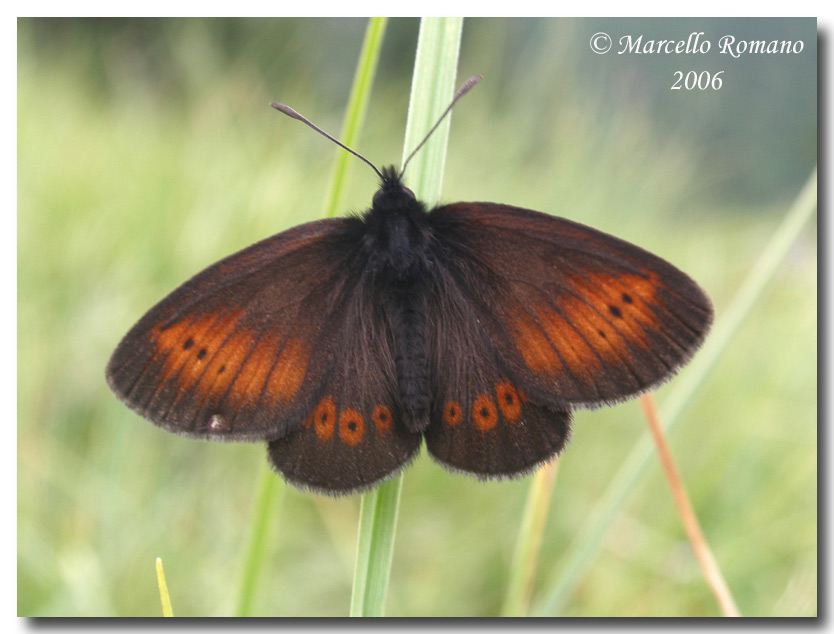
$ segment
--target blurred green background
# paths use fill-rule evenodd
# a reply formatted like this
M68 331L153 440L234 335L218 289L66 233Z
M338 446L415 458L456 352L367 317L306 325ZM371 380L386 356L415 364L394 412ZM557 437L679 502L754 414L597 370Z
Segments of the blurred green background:
M109 392L104 379L105 362L122 335L152 304L203 267L257 240L319 216L337 148L268 107L269 100L284 101L337 135L365 27L363 19L18 20L18 614L36 616L159 616L153 560L162 556L177 616L229 615L234 608L258 475L267 456L263 445L201 443L165 433L132 413ZM547 211L598 227L658 253L694 277L711 294L719 320L816 163L816 20L756 20L474 19L465 21L458 78L481 72L485 80L455 108L443 200L489 200ZM817 611L817 363L816 220L809 224L676 428L670 441L695 509L742 613L749 616L808 616ZM486 484L444 471L423 454L406 474L386 612L390 616L493 616L500 609L529 479ZM659 466L654 464L608 532L603 546L560 614L567 616L707 616L720 614L689 547ZM255 614L301 616L348 614L359 498L329 499L287 488L275 509L270 559L259 582ZM534 601L552 576L636 441L646 432L638 402L576 414L573 438L561 461L534 588ZM399 162L418 20L390 20L364 134L357 148L377 164ZM709 55L594 55L587 42L598 31L676 40L702 30L714 46ZM803 40L801 55L718 56L718 37L729 32L743 38ZM373 173L357 161L352 170L344 211L366 208L376 185ZM721 91L671 91L675 71L724 71ZM661 404L675 380L657 394Z

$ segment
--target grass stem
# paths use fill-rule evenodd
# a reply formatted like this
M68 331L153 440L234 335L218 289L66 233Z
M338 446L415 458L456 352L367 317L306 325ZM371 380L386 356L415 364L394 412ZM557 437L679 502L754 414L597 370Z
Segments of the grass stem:
M267 464L263 464L260 470L253 507L253 516L241 574L235 611L237 617L251 616L257 583L264 565L269 559L269 552L272 522L281 503L286 487Z
M462 18L424 18L421 22L412 85L403 157L421 140L447 106L454 92L458 55L462 30ZM361 502L355 573L350 612L351 616L382 616L390 573L398 509L403 477L399 475L364 495ZM409 166L408 183L419 199L428 204L439 200L449 127L448 117Z
M739 617L740 614L717 562L704 536L676 466L661 423L653 396L648 393L640 398L651 434L656 445L662 466L683 524L691 544L709 585L717 599L724 615L728 617Z
M508 586L501 612L502 616L513 617L524 616L528 608L538 560L538 556L549 508L558 467L558 457L536 471L531 482L510 571Z

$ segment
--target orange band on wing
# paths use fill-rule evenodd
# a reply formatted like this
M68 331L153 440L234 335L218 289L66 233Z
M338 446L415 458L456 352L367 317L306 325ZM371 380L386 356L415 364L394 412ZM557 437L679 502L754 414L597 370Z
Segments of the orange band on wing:
M515 345L521 354L525 364L532 370L536 372L549 372L553 374L559 374L563 369L563 364L556 351L538 324L526 313L522 313L514 317L513 324L514 330L513 334Z
M240 313L221 316L209 314L192 321L184 321L165 328L154 328L152 334L157 350L154 356L162 361L161 375L163 380L175 379L181 390L194 390L204 397L222 398L228 392L228 398L234 402L256 401L262 393L270 404L293 399L302 385L309 360L309 350L302 339L289 336L283 343L273 336L263 336L259 339L256 330L239 325Z
M624 274L619 276L589 273L583 276L570 278L573 293L564 293L558 299L558 310L544 302L537 305L531 315L523 312L513 318L514 341L525 363L531 370L559 375L566 367L573 373L579 375L592 374L598 370L602 360L608 362L628 355L628 345L646 346L646 332L659 330L658 319L650 307L656 303L657 282L654 274Z
M191 389L203 376L207 364L234 329L240 314L233 313L225 315L209 314L192 321L184 321L165 328L158 326L152 330L152 337L157 349L154 358L162 360L161 374L164 381L175 378L182 389Z
M574 324L574 320L579 321L584 318L584 314L580 313L576 315L567 314L563 315L547 305L537 307L536 317L538 322L546 333L549 341L558 347L559 353L571 370L578 375L594 370L600 363L597 355Z
M211 395L218 398L223 396L242 370L245 362L255 342L254 332L248 329L242 329L238 328L223 338L213 338L206 347L209 351L207 367L196 387L197 392L203 395ZM214 352L212 357L210 348L215 346L219 342L219 346Z
M608 344L617 351L623 351L627 342L643 346L648 345L646 341L646 331L656 331L661 328L651 307L657 303L656 294L657 289L653 274L642 276L634 274L617 276L601 275L590 275L587 279L575 280L575 293L584 299L568 295L559 304L567 314L583 315L584 319L577 318L574 323L592 340L605 339Z
M279 346L273 337L262 337L250 349L246 358L238 365L235 379L229 391L230 398L237 402L248 400L253 402L257 400L272 369L275 362L275 354ZM248 335L248 331L235 336Z
M290 338L285 342L284 347L270 376L266 389L266 393L271 396L273 400L291 400L299 390L304 379L309 358L309 351L302 340L297 338Z

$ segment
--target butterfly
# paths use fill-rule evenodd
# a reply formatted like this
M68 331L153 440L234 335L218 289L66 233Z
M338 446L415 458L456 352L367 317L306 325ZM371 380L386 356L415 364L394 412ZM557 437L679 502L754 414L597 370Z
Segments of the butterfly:
M397 473L416 457L424 440L429 454L445 467L484 478L518 476L559 454L569 438L572 408L608 405L650 390L667 379L692 356L705 337L714 315L708 296L692 279L664 260L632 244L569 220L494 202L454 203L427 209L403 183L403 170L379 169L380 186L365 214L306 223L257 243L208 267L160 301L127 333L112 355L106 373L109 386L130 408L168 431L204 439L268 442L269 462L292 484L321 493L346 494L366 489ZM370 162L284 105L272 106L303 121L375 168ZM444 115L479 78L473 78L459 91Z

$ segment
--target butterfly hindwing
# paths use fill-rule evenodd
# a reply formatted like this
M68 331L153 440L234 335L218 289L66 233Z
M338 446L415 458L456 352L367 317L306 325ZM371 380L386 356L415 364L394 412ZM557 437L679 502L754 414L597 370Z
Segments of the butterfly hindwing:
M410 432L406 425L404 410L398 387L394 355L394 338L390 303L373 283L358 286L346 309L345 324L337 345L338 352L323 384L301 427L287 436L268 444L271 463L290 481L300 486L328 493L343 493L365 488L391 475L417 454L423 434Z
M460 203L437 208L431 214L431 223L441 252L448 253L448 271L495 345L509 372L528 387L531 397L557 408L602 404L643 392L666 379L693 354L704 338L713 317L709 299L690 278L665 261L633 245L580 224L536 212L492 203Z
M569 437L570 413L565 409L553 409L531 402L524 387L509 373L470 307L448 274L438 275L430 306L432 329L428 332L427 347L430 366L432 402L431 423L426 431L427 448L432 456L447 467L472 473L480 477L496 477L522 474L554 456L563 448Z
M219 262L192 278L151 309L126 335L112 356L106 372L111 387L132 409L170 431L194 436L245 440L273 439L302 424L335 353L335 342L344 324L343 310L358 280L350 265L357 256L357 226L353 218L308 223L262 241Z

